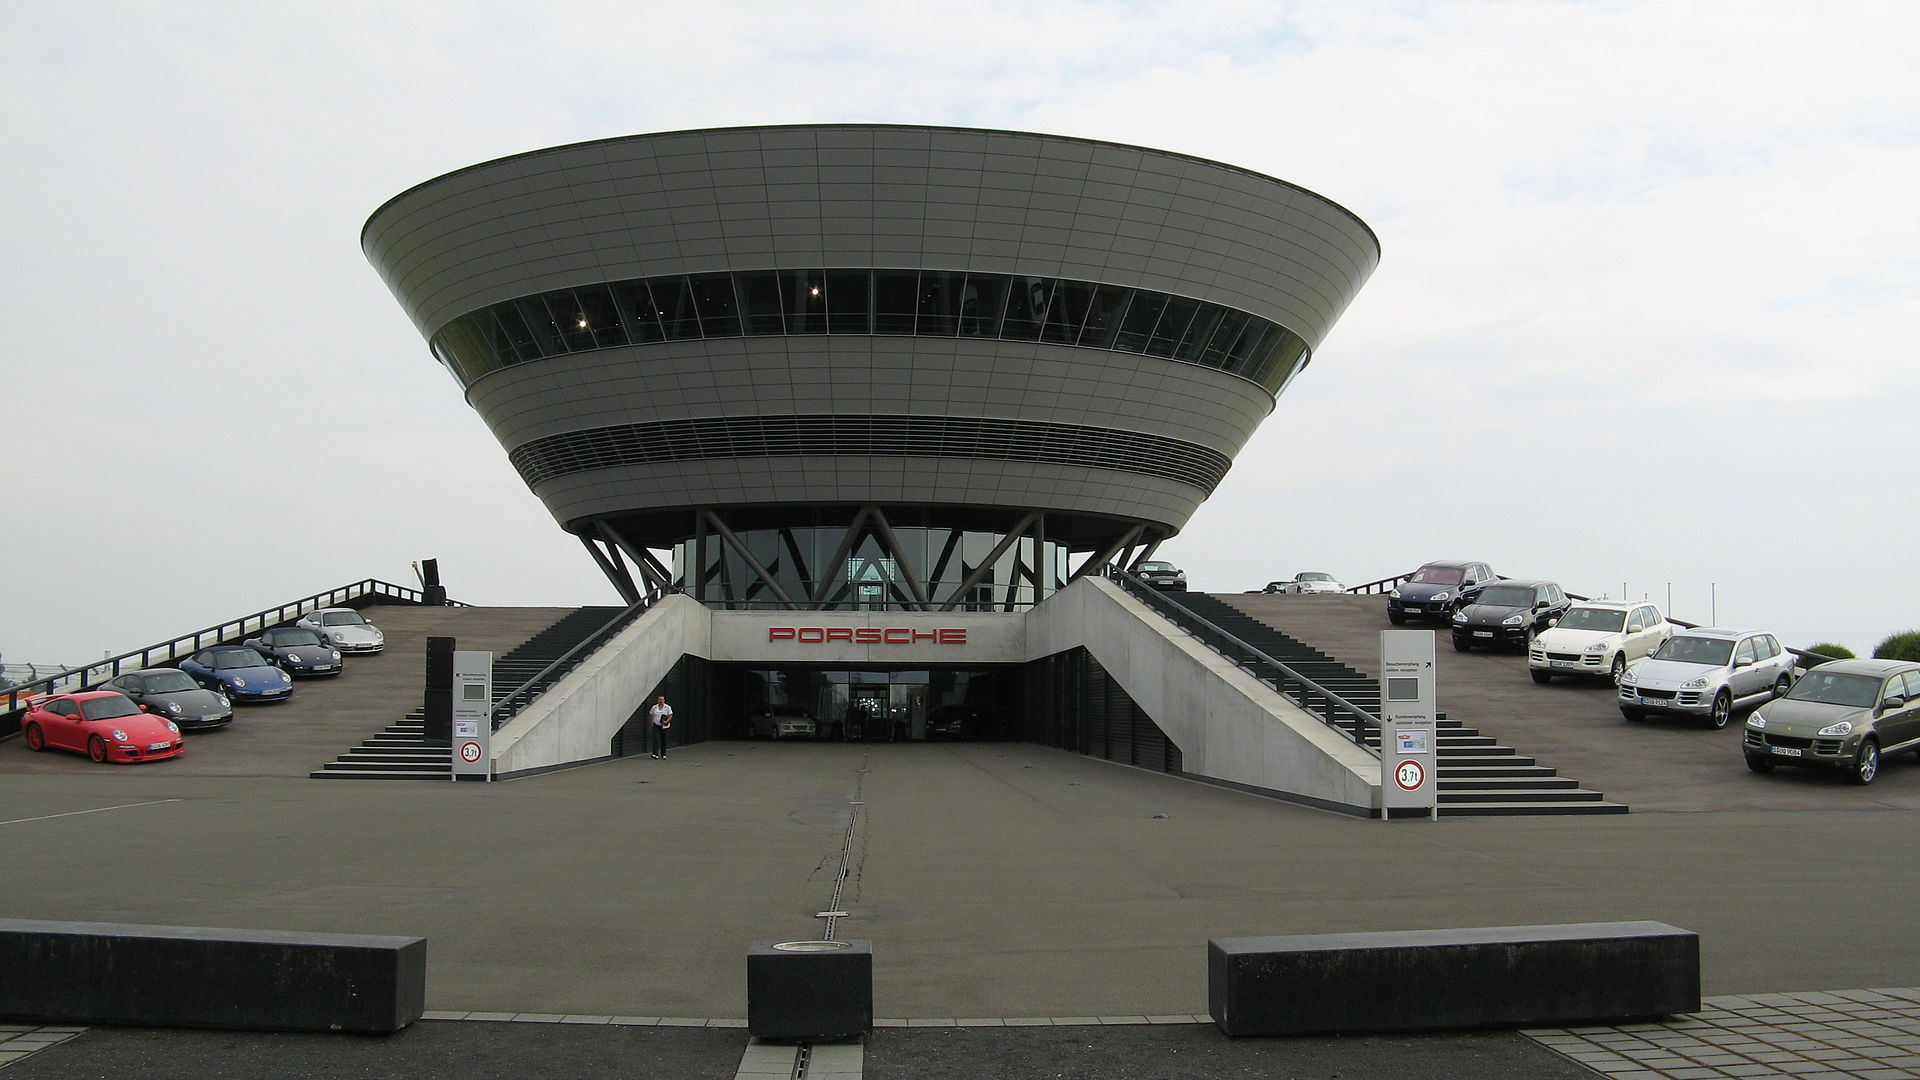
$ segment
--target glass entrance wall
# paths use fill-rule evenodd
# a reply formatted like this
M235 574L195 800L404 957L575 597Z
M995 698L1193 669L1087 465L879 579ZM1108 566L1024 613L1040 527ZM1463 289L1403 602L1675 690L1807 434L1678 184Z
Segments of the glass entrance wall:
M890 552L877 532L867 530L844 558L835 561L846 538L847 528L828 526L735 530L741 542L792 600L807 607L812 596L823 596L817 607L826 610L898 610L919 608L908 574L919 579L934 608L942 605L989 559L1004 534L947 528L900 526L892 528L902 550ZM1023 536L1003 551L954 608L969 611L1007 611L1027 609L1062 588L1068 578L1068 547ZM740 552L716 535L706 537L704 585L697 597L710 606L732 609L778 609L783 604ZM696 595L696 540L687 540L675 547L674 576L689 595Z
M740 664L716 664L713 701L718 736L733 738L790 738L836 741L1000 740L1021 738L1025 686L1020 666L945 669L907 668L886 670L796 667L769 668ZM794 721L811 720L812 734L802 734L807 726Z

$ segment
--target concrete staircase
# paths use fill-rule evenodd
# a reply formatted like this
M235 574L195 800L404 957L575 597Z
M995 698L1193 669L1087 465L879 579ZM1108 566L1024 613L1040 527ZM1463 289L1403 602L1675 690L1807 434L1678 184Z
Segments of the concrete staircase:
M449 779L451 775L450 747L424 743L424 705L308 775L317 779ZM619 607L591 606L575 609L506 654L496 657L493 664L493 699L495 705L589 637L622 611ZM570 672L590 651L551 673L518 703L521 709Z
M1618 814L1629 810L1624 804L1606 801L1601 793L1581 788L1574 779L1557 776L1555 770L1442 713L1438 720L1437 798L1442 816ZM1203 593L1173 593L1170 599L1361 709L1377 715L1380 704L1379 682L1330 655L1249 615L1227 602ZM1339 719L1325 703L1307 701L1306 707L1330 719ZM1370 728L1360 736L1367 746L1379 750L1379 730ZM1239 663L1229 650L1222 653Z

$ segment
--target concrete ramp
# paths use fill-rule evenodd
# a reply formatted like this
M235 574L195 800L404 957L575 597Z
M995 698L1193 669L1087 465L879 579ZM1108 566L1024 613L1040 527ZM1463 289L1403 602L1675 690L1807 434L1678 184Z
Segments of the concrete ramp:
M1378 806L1378 758L1160 616L1107 579L1083 578L1034 609L1028 617L1028 652L1031 660L1084 646L1181 751L1186 775L1343 812L1370 815Z
M523 775L610 757L613 738L653 688L663 681L683 655L711 656L711 614L704 606L682 595L672 595L655 604L493 735L493 764L495 778Z

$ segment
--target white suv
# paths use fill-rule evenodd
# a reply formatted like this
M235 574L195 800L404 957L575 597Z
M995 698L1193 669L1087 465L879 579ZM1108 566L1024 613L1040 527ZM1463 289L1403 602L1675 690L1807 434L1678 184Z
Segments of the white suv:
M1536 683L1545 684L1556 674L1609 678L1616 686L1628 665L1650 655L1673 634L1672 628L1656 605L1643 601L1597 599L1580 602L1568 610L1556 625L1536 635L1528 650L1529 673Z

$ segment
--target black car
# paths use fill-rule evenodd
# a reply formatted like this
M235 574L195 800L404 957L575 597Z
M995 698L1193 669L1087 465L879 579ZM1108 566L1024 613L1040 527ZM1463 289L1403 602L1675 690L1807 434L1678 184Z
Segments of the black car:
M1476 645L1510 645L1525 648L1536 634L1556 624L1571 606L1571 601L1556 582L1541 580L1500 580L1486 584L1473 594L1452 616L1452 640L1456 650L1467 651Z
M323 640L316 632L308 628L295 626L264 630L260 635L245 640L243 644L256 650L271 660L290 675L335 676L342 672L341 653Z
M1485 562L1437 561L1425 564L1389 592L1387 607L1388 620L1395 625L1402 625L1410 619L1448 620L1462 600L1496 577Z
M1172 563L1161 561L1146 561L1139 564L1135 570L1135 575L1150 586L1160 590L1173 591L1185 591L1187 587L1186 574Z
M149 668L121 674L103 684L101 688L119 691L144 711L171 721L183 730L211 729L227 725L233 718L233 706L225 694L204 688L184 672L171 668Z

